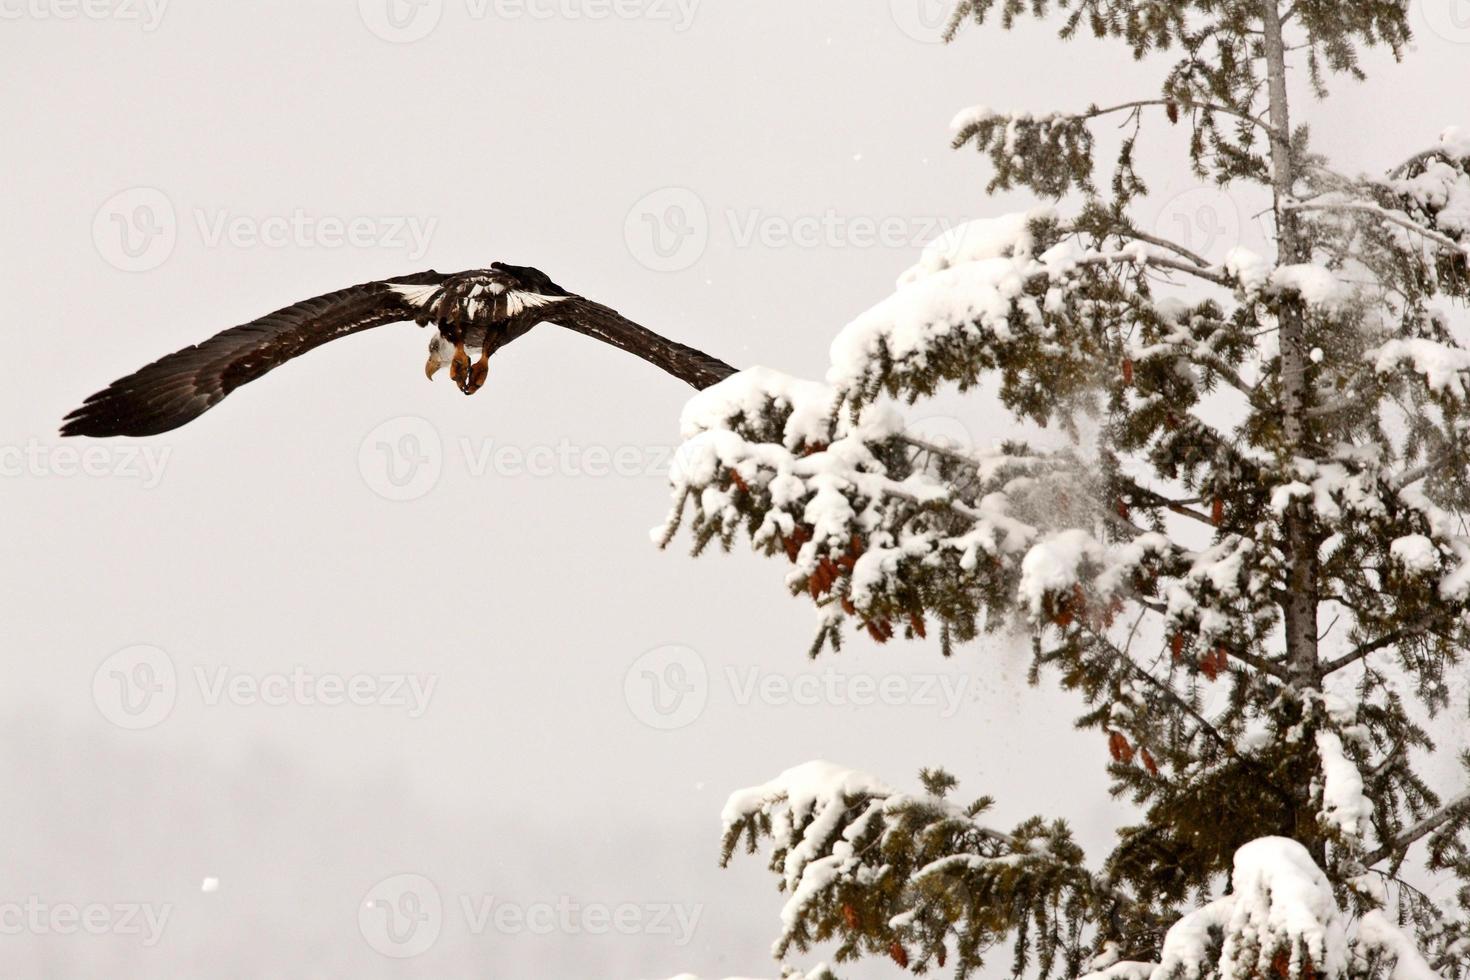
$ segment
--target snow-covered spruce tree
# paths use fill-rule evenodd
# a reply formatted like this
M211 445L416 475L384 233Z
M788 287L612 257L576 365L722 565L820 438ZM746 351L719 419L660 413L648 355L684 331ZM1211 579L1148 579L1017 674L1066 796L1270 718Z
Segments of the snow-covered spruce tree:
M1451 131L1382 176L1348 176L1317 154L1291 106L1289 79L1319 98L1332 75L1358 76L1357 53L1375 45L1399 54L1410 37L1405 2L1389 0L966 0L950 27L1056 16L1064 39L1085 30L1171 64L1157 93L1128 104L1036 117L975 108L959 114L957 141L988 156L992 189L1026 188L1055 206L965 225L933 242L891 297L839 333L824 385L757 369L741 372L690 402L665 544L687 524L698 552L746 532L755 550L790 561L786 584L820 612L814 656L855 628L877 640L934 635L945 651L988 630L1023 628L1034 637L1034 676L1055 676L1088 705L1079 723L1106 740L1114 789L1141 814L1104 858L1087 860L1060 819L1034 818L1008 830L986 822L987 799L956 804L954 777L932 770L910 795L857 772L813 762L729 800L724 854L772 842L771 866L788 894L776 956L833 942L838 962L871 953L918 973L944 968L969 975L995 946L1009 950L1016 975L1307 980L1470 977L1470 797L1463 777L1432 787L1430 719L1443 709L1465 712L1459 651L1470 639L1470 352L1457 341L1447 311L1470 293L1470 139ZM1140 228L1130 216L1147 193L1133 151L1143 136L1178 137L1198 177L1273 201L1275 256L1234 249L1221 265ZM895 403L987 383L1038 438L981 453L908 436ZM1095 172L1094 124L1128 123L1107 180Z

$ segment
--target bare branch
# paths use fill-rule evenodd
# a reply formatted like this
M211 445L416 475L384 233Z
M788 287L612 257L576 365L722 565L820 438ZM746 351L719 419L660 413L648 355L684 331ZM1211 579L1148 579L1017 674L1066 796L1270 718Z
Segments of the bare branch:
M1234 748L1209 721L1186 701L1168 684L1156 678L1131 658L1125 650L1119 648L1105 635L1089 627L1083 627L1097 642L1106 647L1116 656L1119 661L1127 666L1135 676L1147 683L1182 711L1195 720L1201 731L1208 735L1229 755L1235 755Z
M1161 255L1145 253L1141 255L1137 252L1124 249L1109 251L1097 251L1086 254L1077 263L1084 265L1135 265L1140 264L1183 272L1229 289L1235 289L1238 284L1219 267L1203 267Z
M1260 128L1269 133L1273 128L1265 121L1242 111L1214 103L1196 102L1185 99L1147 99L1127 102L1104 108L1093 108L1086 112L1071 114L1070 118L1089 119L1122 111L1132 111L1147 107L1174 105L1182 109L1196 109L1216 112L1234 117Z
M1385 634L1370 642L1361 645L1349 652L1323 665L1321 673L1324 677L1382 650L1429 629L1437 617L1430 615L1425 615L1402 629Z
M1402 852L1417 841L1428 835L1450 820L1460 815L1465 808L1470 806L1470 791L1466 791L1437 810L1424 818L1397 837L1364 858L1364 866L1370 866Z

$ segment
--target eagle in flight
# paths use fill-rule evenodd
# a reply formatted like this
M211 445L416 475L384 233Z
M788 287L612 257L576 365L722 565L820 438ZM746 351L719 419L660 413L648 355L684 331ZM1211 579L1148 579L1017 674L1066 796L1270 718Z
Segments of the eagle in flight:
M497 263L488 268L448 274L431 271L353 286L292 305L159 359L94 394L64 419L63 436L149 436L172 430L198 417L239 387L324 343L377 326L406 321L435 326L425 370L430 380L447 364L451 380L468 396L485 385L490 355L544 321L577 331L637 355L700 390L734 373L736 369L712 356L667 339L627 319L610 308L562 289L540 270Z

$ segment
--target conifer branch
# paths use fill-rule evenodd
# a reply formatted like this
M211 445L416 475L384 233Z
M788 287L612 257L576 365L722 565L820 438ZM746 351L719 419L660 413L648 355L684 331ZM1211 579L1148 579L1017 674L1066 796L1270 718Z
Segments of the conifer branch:
M1152 244L1169 250L1193 262L1202 269L1210 270L1213 266L1207 259L1183 246L1162 237L1153 235L1134 228L1117 229L1113 233L1119 236Z
M978 469L980 465L979 461L972 457L963 453L911 435L903 435L898 437L900 441L918 450L947 458L956 462Z
M1393 631L1365 644L1323 665L1321 672L1324 678L1381 650L1395 645L1402 641L1428 629L1437 617L1430 615L1426 615L1400 630Z
M1214 741L1229 755L1235 754L1232 744L1219 732L1217 728L1183 698L1168 684L1158 679L1140 665L1124 650L1119 648L1111 639L1088 626L1083 629L1111 653L1138 678L1149 685L1197 723L1202 731Z
M1227 655L1242 662L1255 669L1276 678L1286 684L1291 684L1292 678L1288 670L1281 665L1241 649L1235 649L1228 647L1224 647Z
M1144 487L1132 481L1128 481L1126 492L1129 496L1142 498L1145 504L1164 508L1174 513L1214 527L1214 520L1210 517L1188 505L1203 503L1203 498L1172 499L1162 494Z
M1302 212L1317 211L1357 213L1364 213L1414 232L1455 253L1470 254L1470 248L1452 237L1414 221L1402 214L1368 202L1324 202L1292 201L1281 204L1283 210Z
M1212 355L1201 354L1196 349L1184 353L1185 358L1199 366L1207 368L1212 371L1228 384L1244 395L1255 407L1270 407L1259 399L1257 389L1243 380L1231 366L1219 358Z
M1400 475L1393 485L1394 491L1400 491L1410 486L1414 483L1426 477L1441 465L1442 461L1438 460L1432 462L1427 462L1407 471Z
M1131 250L1092 251L1078 259L1078 265L1144 265L1182 272L1233 290L1238 284L1219 267L1202 267L1191 262L1187 263L1170 257L1151 253L1140 254Z
M1440 148L1430 148L1414 154L1390 170L1388 176L1392 178L1401 177L1411 169L1445 152Z
M1363 861L1365 866L1370 866L1402 852L1452 819L1462 815L1466 808L1470 806L1470 791L1466 791L1417 823L1404 832L1365 857Z
M1196 109L1220 113L1234 117L1260 128L1269 134L1274 132L1270 124L1264 120L1241 110L1215 103L1199 102L1183 99L1146 99L1122 103L1104 108L1092 107L1087 112L1071 114L1066 118L1085 120L1124 111L1132 111L1148 107L1168 107L1172 106L1176 109Z

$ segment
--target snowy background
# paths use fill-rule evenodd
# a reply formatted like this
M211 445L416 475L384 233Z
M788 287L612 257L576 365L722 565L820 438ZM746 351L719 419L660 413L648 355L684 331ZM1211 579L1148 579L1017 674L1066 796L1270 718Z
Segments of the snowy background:
M1056 46L1048 30L968 32L950 48L936 44L941 5L918 0L739 4L709 0L259 0L249 3L0 0L0 129L10 138L0 251L13 310L0 397L0 473L6 532L0 725L0 953L8 976L627 977L766 972L779 902L760 858L717 870L718 816L726 794L809 758L830 758L908 786L921 765L949 766L966 795L995 794L999 819L1067 813L1095 851L1125 814L1104 795L1104 745L1068 730L1069 698L1025 686L1025 648L992 640L944 662L933 645L852 646L839 657L807 662L810 608L779 593L776 570L746 556L701 562L653 550L646 532L665 517L667 467L687 389L633 358L547 326L495 358L488 388L471 400L420 375L426 337L407 325L353 338L268 376L185 430L141 443L61 443L56 423L88 393L151 358L298 299L369 278L506 261L540 266L562 284L728 360L820 378L836 329L883 297L924 242L959 220L1028 206L1025 197L985 199L982 159L948 151L947 121L966 104L1042 110L1151 95L1156 76L1111 45ZM1419 48L1404 67L1372 62L1367 86L1337 81L1333 100L1309 111L1319 143L1346 170L1381 170L1462 118L1470 3L1422 0L1414 14ZM1154 225L1218 259L1234 244L1261 245L1260 204L1193 183L1174 145L1153 145ZM986 445L1008 433L984 399L942 399L915 412L920 430Z

